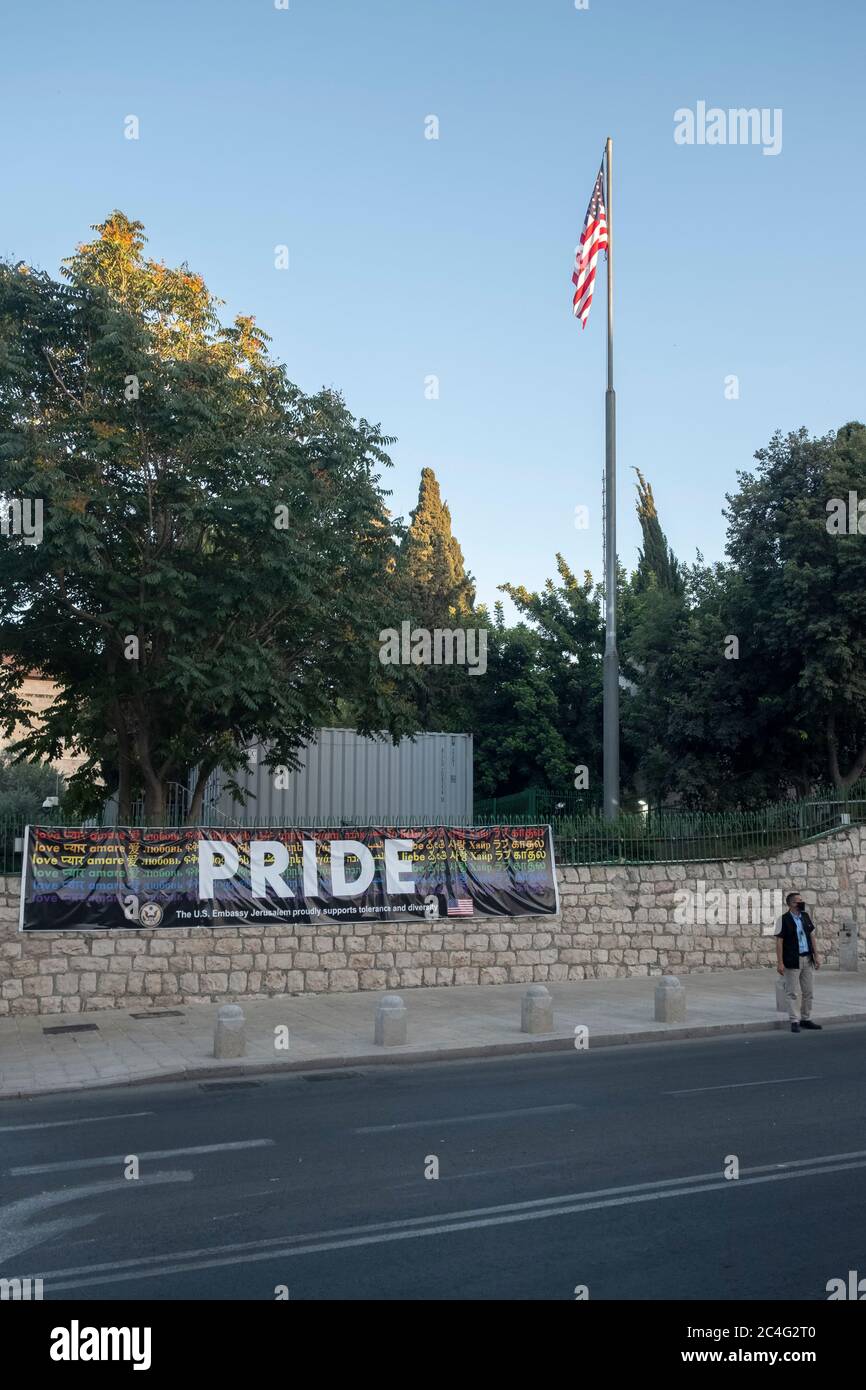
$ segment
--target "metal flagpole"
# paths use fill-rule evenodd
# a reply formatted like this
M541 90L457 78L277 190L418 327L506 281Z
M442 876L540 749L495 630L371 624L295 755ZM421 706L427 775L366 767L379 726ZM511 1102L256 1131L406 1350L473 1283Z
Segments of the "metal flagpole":
M604 815L609 821L618 817L620 801L619 751L619 670L616 637L616 404L613 383L613 240L612 217L612 139L608 137L605 148L606 166L607 282L608 337L607 350L607 384L605 402L605 643L603 663L603 749Z

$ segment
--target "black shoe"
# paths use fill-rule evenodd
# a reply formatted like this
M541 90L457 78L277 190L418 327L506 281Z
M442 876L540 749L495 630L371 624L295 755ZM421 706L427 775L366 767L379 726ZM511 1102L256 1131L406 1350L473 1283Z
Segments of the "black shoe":
M815 1023L812 1020L801 1020L801 1027L810 1030L821 1030L822 1026Z
M799 1033L801 1028L800 1023L796 1022L791 1022L791 1033Z

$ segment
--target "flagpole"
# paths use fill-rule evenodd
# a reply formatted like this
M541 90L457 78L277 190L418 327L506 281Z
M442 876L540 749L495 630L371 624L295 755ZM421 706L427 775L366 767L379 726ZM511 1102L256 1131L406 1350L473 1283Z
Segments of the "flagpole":
M616 405L613 381L613 254L612 181L612 139L608 136L605 149L606 167L606 215L608 244L607 259L607 385L605 399L605 642L603 664L603 789L605 818L611 820L617 818L620 802L619 745L619 669L616 636L616 583L617 561L616 538Z

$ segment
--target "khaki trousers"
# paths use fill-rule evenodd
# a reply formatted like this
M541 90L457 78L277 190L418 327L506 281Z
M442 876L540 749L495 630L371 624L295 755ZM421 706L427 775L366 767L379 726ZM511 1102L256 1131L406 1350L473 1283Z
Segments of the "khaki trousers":
M813 999L813 966L810 956L801 956L799 968L784 968L785 993L788 1007L789 1020L793 1022L810 1019ZM798 1015L798 982L802 998L802 1007Z

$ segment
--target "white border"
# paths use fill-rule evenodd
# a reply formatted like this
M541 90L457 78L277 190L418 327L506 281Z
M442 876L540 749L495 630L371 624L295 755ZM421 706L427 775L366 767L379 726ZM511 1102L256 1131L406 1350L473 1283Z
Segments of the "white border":
M24 932L24 913L26 897L28 854L30 827L28 823L24 829L22 860L22 873L19 912L19 919L18 932Z
M548 823L546 827L549 833L551 864L552 868L555 893L556 907L556 915L560 915L561 911L559 886L555 854L555 841L552 823Z

